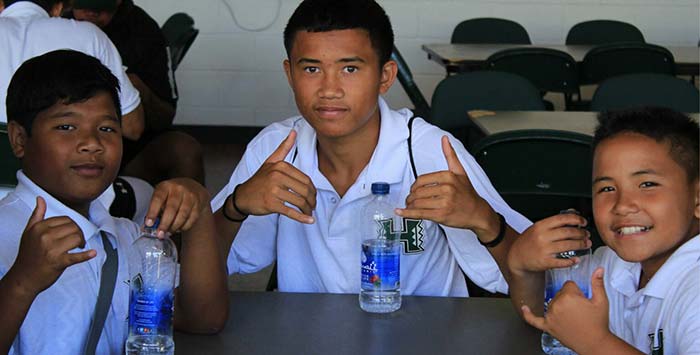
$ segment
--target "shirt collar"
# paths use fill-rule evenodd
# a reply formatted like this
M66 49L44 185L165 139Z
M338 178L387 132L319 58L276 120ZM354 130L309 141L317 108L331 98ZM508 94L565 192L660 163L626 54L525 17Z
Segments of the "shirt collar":
M404 165L409 160L396 155L404 155L408 157L406 142L408 134L407 120L401 119L402 113L397 113L391 110L383 98L379 97L378 102L380 117L380 126L379 139L368 165L358 178L358 182L362 183L369 187L372 182L398 183L402 181L405 172ZM316 133L310 125L303 119L294 124L298 134L297 141L297 155L295 163L300 167L302 171L312 172L311 177L317 188L333 189L320 172L318 168L317 142ZM401 162L402 166L395 166L396 162Z
M15 3L14 3L7 7L0 13L0 17L40 17L49 18L49 14L45 10L39 6L29 1L20 1Z
M18 183L15 189L15 193L18 197L23 202L33 210L36 205L36 197L40 196L45 200L47 207L44 219L59 216L67 216L76 223L83 233L86 241L93 237L100 231L105 231L113 236L117 235L117 229L111 216L106 208L99 202L99 198L92 201L89 207L89 220L74 210L68 207L36 184L20 170L17 174Z
M657 298L664 298L671 287L669 287L670 282L678 278L680 273L688 269L690 264L697 263L700 259L700 235L697 235L686 242L682 245L672 254L655 274L645 287L643 291L645 295L651 296Z

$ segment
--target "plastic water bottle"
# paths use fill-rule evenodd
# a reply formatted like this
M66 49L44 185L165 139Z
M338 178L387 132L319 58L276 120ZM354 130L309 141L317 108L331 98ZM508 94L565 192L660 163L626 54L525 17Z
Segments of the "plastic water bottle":
M556 294L563 286L564 283L569 280L574 281L586 297L591 298L591 290L590 279L592 274L590 267L591 249L584 249L580 250L564 252L557 255L557 258L564 259L568 259L574 257L578 257L580 261L579 263L570 267L546 270L545 275L545 298L544 309L546 314L549 304ZM552 355L576 355L574 351L563 345L555 338L546 332L543 332L541 339L542 350L547 354Z
M365 311L375 313L386 313L398 310L401 306L400 283L400 265L401 245L392 231L399 226L394 226L395 218L392 207L387 201L389 194L389 183L378 182L372 184L371 188L373 196L372 200L365 206L360 228L362 232L361 269L361 289L359 295L360 307Z
M129 268L131 277L130 286L129 319L129 335L126 342L126 355L174 354L173 328L172 324L173 312L174 288L177 270L177 253L174 243L168 238L160 239L156 237L158 221L151 227L145 227L141 236L135 241L130 250L129 257Z

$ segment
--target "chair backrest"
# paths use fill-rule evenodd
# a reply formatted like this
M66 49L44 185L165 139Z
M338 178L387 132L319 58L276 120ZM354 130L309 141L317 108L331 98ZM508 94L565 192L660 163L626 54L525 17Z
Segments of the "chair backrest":
M427 101L415 82L409 67L403 58L396 46L394 46L391 56L391 59L397 63L398 71L398 79L404 90L413 104L414 108L414 114L427 120L430 120L430 107Z
M197 36L200 31L194 27L194 20L188 15L184 13L176 13L166 20L161 29L168 43L170 50L173 72L177 68Z
M463 21L457 25L453 31L451 39L451 43L463 43L478 44L499 43L522 44L531 44L530 38L524 27L518 23L511 20L496 18L475 18Z
M673 55L669 50L663 47L656 45L644 43L614 43L593 47L584 57L581 68L581 79L582 83L593 84L615 76L636 73L654 73L674 75L675 71L675 63Z
M17 184L16 175L17 170L21 168L19 160L14 156L8 139L7 126L5 123L0 123L0 189L6 189L13 188Z
M598 45L619 42L645 42L644 36L638 28L631 24L625 22L613 20L592 20L579 23L573 26L568 32L565 43L568 45Z
M659 74L649 73L645 74L632 74L611 78L601 83L594 94L591 103L591 110L600 111L645 106L660 106L674 109L681 112L692 113L698 113L700 105L700 93L692 84L686 81L672 76Z
M528 79L540 90L544 92L558 92L568 94L577 93L579 88L578 79L578 71L575 59L567 53L559 50L544 48L529 47L531 48L514 48L502 50L491 55L487 60L487 67L492 70L514 73Z
M484 136L486 134L468 117L468 111L475 110L526 110L543 111L545 107L538 90L526 79L515 74L492 71L473 71L450 76L442 80L437 86L432 96L431 113L432 123L452 133L468 147Z

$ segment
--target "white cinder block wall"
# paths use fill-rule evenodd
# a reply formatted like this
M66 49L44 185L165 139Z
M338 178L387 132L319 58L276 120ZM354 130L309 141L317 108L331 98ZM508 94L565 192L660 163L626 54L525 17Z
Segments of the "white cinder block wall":
M200 33L176 73L180 96L176 124L262 126L295 114L296 108L282 68L282 61L285 57L282 41L282 31L298 0L136 0L137 5L141 6L161 24L174 12L186 12L192 16ZM700 6L698 0L403 0L379 0L391 18L396 36L397 46L408 63L420 88L429 101L436 84L444 77L444 69L428 59L420 47L423 43L448 42L454 26L462 20L474 17L500 17L515 20L526 28L534 44L563 44L568 29L576 23L591 19L616 19L632 23L640 29L648 42L663 45L697 45L700 34ZM398 81L385 97L393 107L411 106Z

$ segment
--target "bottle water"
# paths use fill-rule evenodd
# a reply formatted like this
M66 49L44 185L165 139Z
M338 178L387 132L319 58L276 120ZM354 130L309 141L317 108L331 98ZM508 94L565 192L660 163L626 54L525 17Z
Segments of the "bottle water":
M361 262L361 289L359 295L360 308L365 311L375 313L388 313L398 310L401 306L400 283L400 265L401 245L392 231L399 226L394 226L395 218L392 206L388 203L389 183L373 183L371 187L373 198L365 207L361 223L362 239Z
M177 270L177 253L174 243L168 238L159 239L156 235L157 231L158 221L151 227L144 227L143 233L133 244L129 253L130 287L129 318L129 335L126 342L126 355L174 354L173 328L172 324L173 312L174 288Z
M580 250L564 252L557 255L557 258L564 259L568 259L574 257L578 257L580 261L579 263L570 267L546 270L545 274L545 296L544 311L547 312L548 305L566 281L570 280L575 282L587 298L591 298L591 288L590 281L592 273L590 267L591 249L584 249ZM541 339L542 350L547 354L552 355L577 355L574 351L563 345L555 338L546 332L543 332Z

